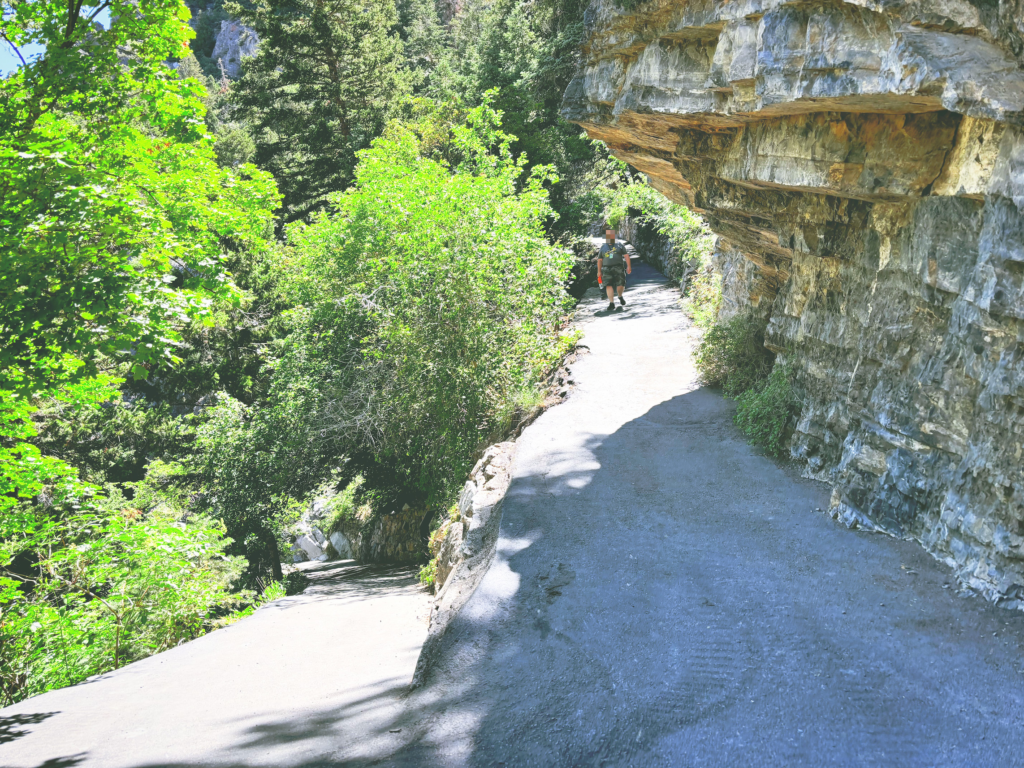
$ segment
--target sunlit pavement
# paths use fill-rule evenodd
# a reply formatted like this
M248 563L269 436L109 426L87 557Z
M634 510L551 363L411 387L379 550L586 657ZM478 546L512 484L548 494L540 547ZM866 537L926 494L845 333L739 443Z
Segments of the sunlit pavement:
M521 437L494 564L447 634L424 688L405 693L423 635L424 598L407 570L374 582L272 605L241 624L84 686L41 696L0 712L0 765L24 768L71 766L326 766L330 765L475 766L1011 766L1024 764L1024 616L960 594L948 572L912 543L844 529L827 518L828 488L799 478L799 469L769 460L747 445L731 423L732 404L696 383L691 354L697 336L678 307L679 292L644 264L635 264L624 311L607 312L605 299L592 297L580 307L589 351L571 367L576 387L564 403L543 414Z

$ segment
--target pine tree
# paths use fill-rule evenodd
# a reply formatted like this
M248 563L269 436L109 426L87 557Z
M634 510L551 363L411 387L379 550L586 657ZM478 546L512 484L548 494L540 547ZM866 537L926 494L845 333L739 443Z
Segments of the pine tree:
M406 61L413 74L413 85L416 90L424 90L429 78L443 57L446 43L446 34L441 22L434 0L397 0L396 4L399 17L399 31L403 44Z
M410 89L411 74L404 68L402 42L396 30L398 15L393 0L259 0L251 5L227 4L228 12L256 31L260 41L258 54L243 63L241 78L233 85L236 118L246 122L256 144L254 163L274 174L284 198L284 221L300 219L324 205L328 194L348 187L356 164L356 153L379 135Z

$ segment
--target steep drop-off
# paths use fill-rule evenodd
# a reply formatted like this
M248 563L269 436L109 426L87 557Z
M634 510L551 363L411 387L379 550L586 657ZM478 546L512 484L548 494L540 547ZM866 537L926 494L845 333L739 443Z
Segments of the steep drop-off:
M1003 604L1024 608L1024 136L1024 0L869 0L822 2L652 0L626 9L609 0L596 0L588 12L584 64L566 92L562 113L643 173L663 193L703 214L721 238L719 255L728 294L769 315L768 345L795 363L803 406L790 449L813 476L833 483L832 514L847 523L913 537L953 566L962 581Z

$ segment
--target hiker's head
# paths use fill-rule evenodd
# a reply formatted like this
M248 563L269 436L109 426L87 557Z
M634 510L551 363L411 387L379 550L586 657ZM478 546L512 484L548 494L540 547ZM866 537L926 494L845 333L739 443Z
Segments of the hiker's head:
M606 241L613 242L616 238L616 232L614 228L607 226L605 231Z

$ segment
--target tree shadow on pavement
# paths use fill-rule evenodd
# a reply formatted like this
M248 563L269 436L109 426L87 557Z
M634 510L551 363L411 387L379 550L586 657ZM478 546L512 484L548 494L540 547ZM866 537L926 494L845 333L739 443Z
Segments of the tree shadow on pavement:
M449 627L424 686L410 693L401 679L345 704L240 721L230 749L205 755L201 761L118 763L138 768L208 765L225 768L345 766L522 765L1014 765L1024 746L1024 697L1020 692L1019 650L1024 644L1024 617L942 590L949 574L915 544L843 529L815 509L827 506L827 491L750 449L732 424L732 405L712 391L697 389L659 404L606 435L574 433L517 472L506 496L496 559L473 596ZM369 579L406 578L367 571Z
M0 716L0 744L9 743L29 733L26 726L37 725L60 712L40 712L36 713L17 714L8 716Z
M548 453L547 466L513 480L505 503L497 559L476 593L450 627L423 693L408 699L420 718L431 720L408 746L388 759L388 765L866 765L1009 765L1024 745L1024 705L1016 659L1024 642L1024 618L977 600L964 601L943 590L949 572L914 543L845 530L817 510L827 505L827 489L768 459L747 445L732 423L732 404L713 391L698 389L668 400L604 436Z

